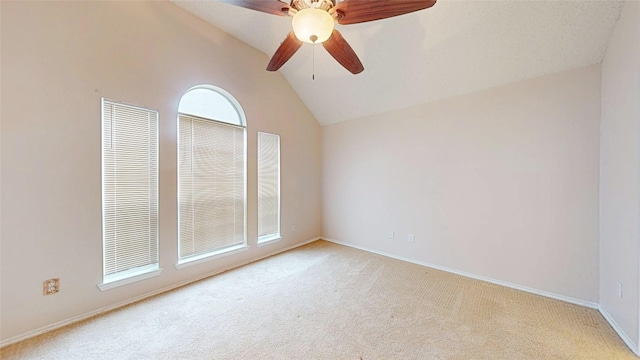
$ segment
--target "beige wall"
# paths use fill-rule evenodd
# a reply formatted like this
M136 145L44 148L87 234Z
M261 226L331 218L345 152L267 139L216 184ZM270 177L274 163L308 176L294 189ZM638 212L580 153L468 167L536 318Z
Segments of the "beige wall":
M323 235L344 243L523 286L587 302L598 302L598 168L600 101L600 66L593 66L535 79L403 110L323 127ZM415 234L415 244L407 241L408 234ZM395 231L395 239L388 238L388 231Z
M602 66L602 100L600 178L600 302L602 307L614 320L619 327L635 345L636 349L640 343L639 321L640 263L640 105L640 2L626 1L618 23L612 35ZM623 285L623 298L617 296L617 281Z
M1 3L2 68L1 91L2 144L1 335L3 341L51 324L68 319L287 248L320 235L320 127L282 77L264 70L268 60L266 56L166 2L6 2ZM176 232L176 114L179 98L189 88L203 82L224 88L234 95L244 108L248 121L248 238L251 247L247 252L179 270L174 267L177 257ZM101 137L100 97L160 109L160 265L164 269L161 276L103 292L95 286L101 282L102 260L101 237ZM282 136L282 211L283 241L256 248L257 225L256 205L256 131L274 132ZM60 276L61 292L52 296L42 296L42 280ZM296 232L290 232L292 223L296 225Z

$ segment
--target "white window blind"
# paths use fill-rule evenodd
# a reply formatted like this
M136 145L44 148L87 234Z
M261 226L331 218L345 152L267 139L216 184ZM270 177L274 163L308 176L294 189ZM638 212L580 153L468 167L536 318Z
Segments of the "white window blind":
M179 113L178 197L179 215L179 262L195 260L246 244L245 227L245 128Z
M103 219L103 282L107 283L124 279L158 269L158 112L138 107L117 103L102 99L102 157Z
M258 242L273 240L280 237L280 137L273 134L258 132Z

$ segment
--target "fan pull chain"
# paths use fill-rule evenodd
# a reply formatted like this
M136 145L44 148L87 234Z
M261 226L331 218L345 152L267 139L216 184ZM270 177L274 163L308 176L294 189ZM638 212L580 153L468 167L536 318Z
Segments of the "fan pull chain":
M313 50L312 51L312 80L315 80L315 47L316 47L314 43L312 46Z

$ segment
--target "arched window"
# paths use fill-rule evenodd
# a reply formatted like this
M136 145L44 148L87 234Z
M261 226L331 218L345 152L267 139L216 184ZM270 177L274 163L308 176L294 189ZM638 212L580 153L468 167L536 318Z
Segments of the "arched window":
M214 120L244 127L246 127L246 120L242 108L236 99L228 92L220 88L209 85L201 85L189 89L182 97L180 101L178 110L180 114L195 116L204 119Z
M241 106L233 96L224 90L210 85L201 85L189 89L183 96L179 104L178 125L178 220L179 264L188 263L231 251L242 249L247 246L246 237L246 119Z

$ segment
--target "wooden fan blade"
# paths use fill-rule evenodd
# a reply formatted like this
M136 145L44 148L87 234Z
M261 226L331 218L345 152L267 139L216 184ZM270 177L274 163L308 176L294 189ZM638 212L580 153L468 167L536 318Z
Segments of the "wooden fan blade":
M276 71L285 63L290 59L301 46L302 42L296 38L293 32L290 32L283 42L281 44L274 54L269 63L267 67L267 71Z
M339 3L329 11L332 13L338 13L338 23L343 25L359 23L383 19L429 8L435 4L437 0L346 0Z
M357 74L364 70L363 66L355 52L343 37L339 31L334 29L330 38L323 43L324 48L344 67L352 73Z
M220 2L226 3L237 6L258 11L275 15L284 16L288 15L289 8L288 4L278 0L217 0Z

